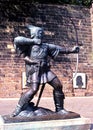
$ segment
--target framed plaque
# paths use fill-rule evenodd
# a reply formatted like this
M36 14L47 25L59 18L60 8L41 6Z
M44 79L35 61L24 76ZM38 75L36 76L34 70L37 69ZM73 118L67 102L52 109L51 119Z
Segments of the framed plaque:
M76 76L74 72L73 74L73 88L77 88L81 89L86 88L86 74L84 73L77 73Z

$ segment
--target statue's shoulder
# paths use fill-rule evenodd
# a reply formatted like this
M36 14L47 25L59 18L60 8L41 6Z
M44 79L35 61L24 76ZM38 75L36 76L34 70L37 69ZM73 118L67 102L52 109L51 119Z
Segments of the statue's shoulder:
M47 47L49 47L49 44L47 43L42 43L42 46Z

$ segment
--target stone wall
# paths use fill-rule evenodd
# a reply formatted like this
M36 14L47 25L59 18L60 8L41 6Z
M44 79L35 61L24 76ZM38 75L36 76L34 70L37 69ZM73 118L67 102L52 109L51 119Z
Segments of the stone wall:
M19 35L29 37L29 34L26 29L26 25L30 24L38 26L44 27L45 31L44 42L52 43L70 48L74 46L75 45L79 45L80 47L79 59L78 72L81 73L85 73L87 77L86 89L73 89L73 84L72 80L71 80L76 68L76 55L59 55L55 61L51 60L51 65L52 65L51 69L56 73L60 80L63 84L63 89L65 93L66 96L84 96L90 94L92 94L93 90L93 65L92 36L91 22L92 14L92 8L90 11L90 9L78 6L71 6L67 5L62 6L56 5L37 5L33 7L32 5L28 4L26 4L25 10L23 7L23 12L20 13L15 11L15 15L10 11L10 15L7 17L3 15L3 12L1 12L0 23L0 97L20 97L20 93L21 94L28 89L22 89L22 74L25 70L25 65L23 59L24 58L19 58L15 53L13 45L13 38ZM43 94L43 96L52 96L52 87L47 84Z

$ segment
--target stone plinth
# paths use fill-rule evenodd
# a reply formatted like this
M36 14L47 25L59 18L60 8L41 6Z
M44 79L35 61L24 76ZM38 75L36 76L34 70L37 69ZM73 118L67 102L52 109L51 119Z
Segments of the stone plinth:
M55 120L39 121L27 122L11 123L5 123L1 115L0 120L0 130L90 130L91 126L91 122L90 119L84 118L66 119L62 120Z

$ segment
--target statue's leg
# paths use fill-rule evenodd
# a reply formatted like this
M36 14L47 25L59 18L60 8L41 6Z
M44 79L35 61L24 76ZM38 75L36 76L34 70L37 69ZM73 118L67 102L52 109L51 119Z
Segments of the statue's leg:
M18 115L22 110L22 108L26 105L32 100L34 96L37 92L39 88L39 83L32 83L31 87L28 91L23 94L22 95L20 98L20 99L17 106L15 110L12 114L13 117Z
M64 98L65 98L64 94L62 90L62 85L57 77L53 79L49 84L54 88L53 93L54 100L55 106L55 111L60 113L63 114L68 112L64 109Z

